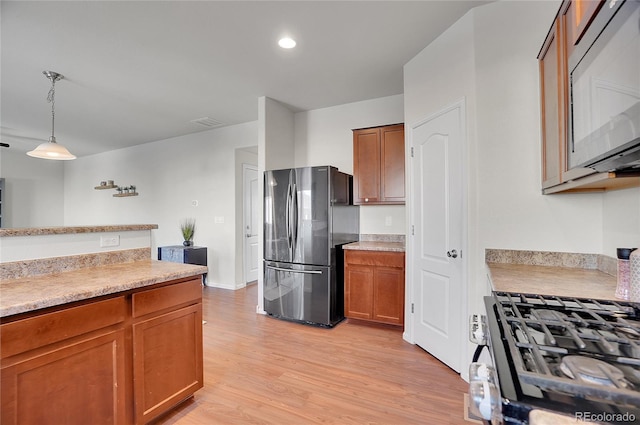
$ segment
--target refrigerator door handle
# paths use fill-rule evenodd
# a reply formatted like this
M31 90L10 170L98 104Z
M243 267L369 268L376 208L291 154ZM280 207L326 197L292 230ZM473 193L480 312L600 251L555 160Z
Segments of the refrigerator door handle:
M287 190L286 198L285 213L285 223L287 243L288 247L291 253L292 248L291 227L291 183L290 181ZM293 258L292 254L290 258Z
M292 220L291 218L292 226L291 238L292 240L292 255L291 259L294 260L297 248L298 228L298 208L297 187L294 181L292 188L291 197L292 195Z
M322 274L322 271L314 270L295 270L286 268L282 268L273 266L266 265L265 267L271 269L279 271L289 272L293 273L310 274Z

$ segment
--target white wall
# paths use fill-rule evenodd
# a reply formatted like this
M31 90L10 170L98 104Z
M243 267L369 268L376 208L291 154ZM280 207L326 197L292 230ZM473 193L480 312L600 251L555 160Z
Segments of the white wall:
M236 217L241 218L241 213L236 213L235 149L256 145L258 131L256 121L164 140L77 159L65 165L64 191L65 195L65 225L158 224L159 228L152 232L152 257L156 258L156 247L183 243L178 224L185 218L196 218L195 245L208 247L208 285L235 288ZM93 190L102 180L113 180L121 186L135 185L140 195L136 197L114 198L112 190Z
M403 94L353 103L326 108L295 113L295 167L329 165L335 166L341 171L353 175L353 129L371 127L404 122L403 105ZM360 206L360 234L406 234L405 206Z
M616 257L616 248L640 248L640 187L631 189L608 192L604 194L603 229L603 246L602 253L611 257Z
M258 172L262 176L266 170L289 168L294 167L295 163L294 158L294 113L283 104L271 98L261 97L258 101ZM264 314L263 281L263 263L260 261L258 271L258 296L256 312ZM264 259L263 240L263 234L259 235L259 258ZM260 197L264 199L264 186L260 184ZM260 222L264 221L262 209L260 215Z
M602 194L541 195L540 98L537 54L559 6L559 1L502 1L474 9L474 25L477 110L476 121L477 125L478 213L478 256L482 255L485 248L520 249L596 253L602 250Z
M264 169L260 171L279 169L291 168L295 166L294 150L295 150L294 135L294 113L283 104L275 100L264 97L260 99L260 108L263 113L263 120L259 119L261 126L264 126Z
M4 200L2 208L2 227L41 227L62 226L64 222L64 165L65 161L56 161L46 160L30 157L23 152L6 148L1 148L0 155L0 177L5 178L5 187Z
M34 260L38 259L101 253L137 249L150 247L151 239L151 230L136 230L132 231L97 232L54 234L6 237L0 239L0 263ZM117 238L119 246L101 247L102 238Z

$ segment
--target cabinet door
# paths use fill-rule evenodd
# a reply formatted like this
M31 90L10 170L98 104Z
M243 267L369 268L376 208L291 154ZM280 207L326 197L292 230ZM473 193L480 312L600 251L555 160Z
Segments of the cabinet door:
M405 204L405 175L404 124L384 127L380 129L381 166L380 187L380 202L391 203Z
M376 128L370 129L354 130L353 135L354 161L354 204L360 204L374 203L379 201L380 187L380 131Z
M137 423L145 423L158 416L174 405L188 397L203 386L202 352L202 304L198 303L178 310L141 321L133 325L135 418Z
M345 271L345 317L369 320L373 319L373 300L374 296L373 292L374 270L372 266L346 264Z
M116 330L86 338L74 338L67 343L57 344L50 350L38 350L35 355L20 356L19 360L9 360L9 365L3 364L1 375L2 407L1 423L6 425L19 424L125 424L125 365L124 330Z
M562 49L560 25L560 19L554 23L539 57L541 93L542 147L542 187L547 188L562 183L562 176L566 138L564 134L564 111L565 105L564 86L562 82L564 78Z
M403 269L380 267L376 267L374 274L374 290L373 319L380 322L403 325L404 321L404 273Z

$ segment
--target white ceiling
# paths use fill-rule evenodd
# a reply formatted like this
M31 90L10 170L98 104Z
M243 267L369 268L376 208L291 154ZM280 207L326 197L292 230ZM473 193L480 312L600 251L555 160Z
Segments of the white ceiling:
M283 102L294 111L308 110L403 93L402 66L472 7L485 3L478 1L106 1L1 1L0 5L1 33L1 106L2 142L11 143L11 149L30 150L49 137L51 130L51 105L45 100L51 83L41 72L48 69L62 74L66 77L56 84L55 133L57 140L77 156L82 156L201 131L209 129L189 122L200 117L209 117L228 125L257 120L258 97L266 96ZM297 39L297 48L290 50L281 49L276 43L283 34Z

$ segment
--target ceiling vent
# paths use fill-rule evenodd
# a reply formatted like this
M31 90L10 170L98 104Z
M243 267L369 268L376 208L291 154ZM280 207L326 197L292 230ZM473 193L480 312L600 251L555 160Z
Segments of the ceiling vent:
M201 118L196 119L189 121L192 123L200 125L209 128L213 128L220 127L224 125L224 123L209 117L203 117Z

